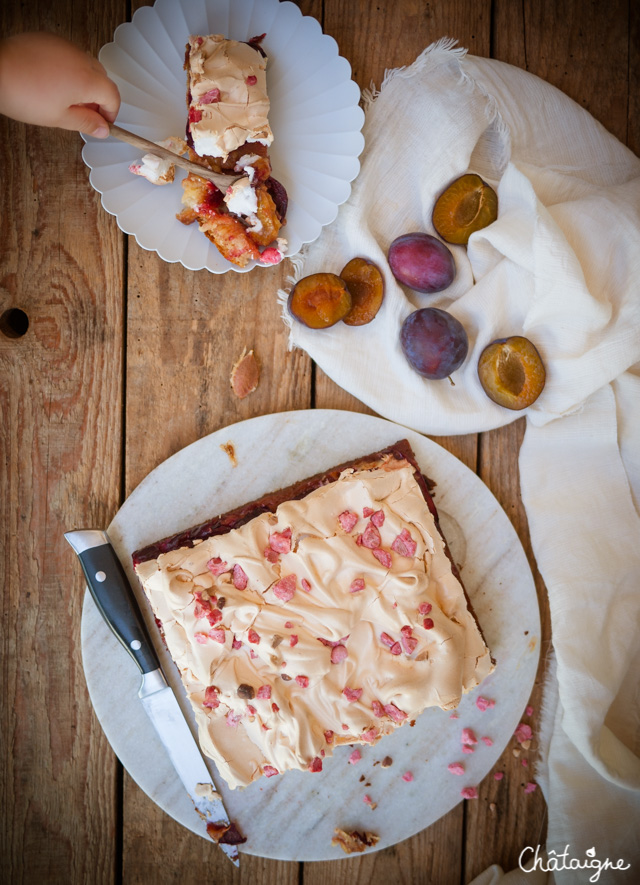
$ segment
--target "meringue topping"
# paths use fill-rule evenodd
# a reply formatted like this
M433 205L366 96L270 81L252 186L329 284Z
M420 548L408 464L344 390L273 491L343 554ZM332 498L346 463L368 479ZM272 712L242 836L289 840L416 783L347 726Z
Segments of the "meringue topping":
M374 743L430 706L455 709L463 693L475 688L493 669L492 659L445 550L445 545L408 461L385 458L365 469L345 469L338 479L297 500L291 500L235 529L136 565L136 570L165 635L167 646L179 669L195 713L201 745L232 789L290 769L321 770L323 758L338 744Z
M221 157L224 161L230 152L244 144L259 142L268 146L274 139L268 122L269 104L266 86L266 59L257 48L246 43L226 39L221 35L190 36L186 63L190 99L189 114L189 126L195 151L201 156Z

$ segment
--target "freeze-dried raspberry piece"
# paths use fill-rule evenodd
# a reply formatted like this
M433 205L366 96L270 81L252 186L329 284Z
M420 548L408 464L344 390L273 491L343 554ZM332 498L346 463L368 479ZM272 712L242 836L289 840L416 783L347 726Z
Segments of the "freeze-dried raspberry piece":
M234 564L232 571L232 581L236 589L241 591L247 588L248 582L248 577L242 568L239 564Z
M404 721L408 718L408 714L401 710L395 705L395 704L391 703L384 706L384 710L387 715L395 722L399 723Z
M502 780L504 776L504 772L495 772L494 775L494 780L498 781Z
M280 250L274 247L271 247L264 249L260 255L260 262L264 265L275 265L281 262L284 256Z
M462 748L462 752L466 754L470 754L474 752L474 747L470 745L463 745Z
M189 110L188 117L190 123L196 123L201 121L203 115L201 111L195 108L191 107Z
M422 615L425 616L431 613L432 607L432 603L421 602L418 608L418 612Z
M534 710L534 708L530 705L529 704L526 708L525 712L527 716L531 716L533 714Z
M412 782L414 779L412 772L408 771L406 771L402 776L403 781L408 782Z
M247 704L247 711L248 711L250 715L255 716L257 712L256 708L253 705Z
M361 760L362 756L360 751L356 747L350 755L349 760L348 759L349 764L357 764Z
M194 615L196 619L201 619L206 617L208 612L211 608L210 605L207 609L201 602L196 602L194 609Z
M220 557L216 557L211 559L207 562L207 567L213 576L218 576L230 570L228 565L226 562L222 561Z
M417 545L407 528L403 528L399 535L395 539L390 548L400 555L407 557L411 557L415 556Z
M271 686L267 684L262 684L257 690L256 694L256 698L261 699L270 699L272 692Z
M226 724L230 727L236 727L242 718L241 714L237 713L231 710L227 713L226 720Z
M327 743L328 744L332 744L334 739L334 732L331 730L325 730L324 732L324 736Z
M224 628L214 628L209 630L208 634L211 639L221 644L225 644L226 638L226 632Z
M524 792L528 794L534 792L537 788L537 784L533 783L534 782L530 782L526 784L524 788Z
M473 799L478 798L478 792L476 787L466 787L461 790L461 794L463 798L468 799Z
M377 803L373 801L369 795L365 794L363 797L363 802L366 804L373 810L377 807Z
M260 644L260 635L252 628L248 630L248 635L247 637L249 642L253 644Z
M351 593L355 593L364 590L365 586L364 579L360 578L355 578L352 582L349 589Z
M432 618L426 617L423 621L423 626L425 630L429 630L434 628L434 622Z
M379 728L373 727L361 733L360 739L367 743L374 743L377 739L379 735Z
M390 653L393 655L397 656L401 654L402 652L402 648L400 643L398 642L394 642L390 649Z
M463 728L461 736L461 743L464 745L474 745L478 743L477 738L473 730L469 728Z
M214 709L218 707L220 703L219 696L219 691L217 687L213 686L208 686L205 690L205 698L204 696L203 706L210 709Z
M291 549L291 545L292 531L290 526L281 532L275 532L270 535L269 542L270 547L275 551L282 554L290 553Z
M308 770L311 772L318 772L322 771L322 760L320 757L316 757L308 764Z
M279 558L278 552L274 550L270 547L267 547L264 551L264 556L269 562L274 563L278 562Z
M524 741L531 740L532 736L532 730L530 726L524 723L520 723L516 729L514 734L519 743L524 743Z
M302 687L306 689L309 685L309 678L305 675L297 675L295 678L296 683Z
M383 525L385 520L385 516L384 511L380 509L376 511L371 514L371 522L375 527L379 528Z
M267 764L262 768L263 774L267 777L271 777L279 774L278 769L268 764Z
M396 641L387 633L383 631L380 635L380 639L382 643L386 646L390 648L394 645Z
M411 655L417 646L418 640L412 636L412 628L408 625L406 625L401 628L401 637L400 641L403 649L407 655Z
M237 649L241 648L243 643L234 636L232 642L232 647L233 649Z
M389 569L392 565L392 559L390 554L386 551L380 548L377 548L372 550L373 555L385 568Z
M379 548L381 544L381 537L377 527L370 521L362 535L362 546L366 547L373 550Z
M371 508L367 506L366 505L363 509L363 516L364 518L368 518L373 515L375 511Z
M357 523L358 521L358 516L353 512L345 509L338 517L338 521L345 532L351 532Z
M255 85L257 82L257 77L254 75L248 75L246 79L246 84L250 86Z
M299 639L298 635L294 634L291 634L289 643L291 648L298 644Z
M492 746L493 745L493 741L490 737L486 736L485 736L481 738L481 739L484 744L488 746Z
M385 709L383 704L375 698L372 702L372 707L374 715L378 718L382 718L385 714Z
M272 711L275 713L279 712L279 707L274 701L271 706L272 707Z
M213 627L222 620L222 613L219 608L215 608L208 612L206 616L209 623L211 627Z
M349 702L354 702L359 700L362 694L363 690L362 688L354 689L347 687L343 688L343 693Z
M284 603L290 601L295 592L297 579L295 574L292 573L282 578L276 583L272 587L275 596L282 600Z
M301 581L301 586L304 591L308 593L310 593L312 588L310 583L306 578L302 578Z
M198 100L199 103L204 105L219 102L221 98L220 90L217 88L213 88L201 96L200 96Z
M288 620L284 622L284 628L287 629L291 629L293 626L293 622L292 622Z
M451 763L447 766L450 773L460 776L464 775L465 771L464 767L462 763L457 762L455 763Z
M345 645L340 644L333 647L331 653L330 659L332 664L337 664L341 662L346 659L348 655L348 651Z
M199 643L202 644L206 644L206 643L208 639L208 634L206 633L200 632L196 632L194 635L195 640Z
M495 707L495 701L486 698L482 696L478 696L476 700L476 707L483 712L494 707Z

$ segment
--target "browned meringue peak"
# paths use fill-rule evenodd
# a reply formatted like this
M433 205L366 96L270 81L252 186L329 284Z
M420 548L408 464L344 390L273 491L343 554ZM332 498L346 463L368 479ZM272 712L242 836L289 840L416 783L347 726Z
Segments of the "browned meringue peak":
M299 501L289 501L230 532L165 554L136 568L154 611L163 626L169 650L179 668L196 716L202 750L213 758L230 788L245 786L258 777L295 769L319 770L324 756L340 743L372 743L431 706L454 709L463 694L478 685L492 669L491 658L459 581L453 574L444 544L408 462L394 462L394 469L345 470L338 480L315 490Z

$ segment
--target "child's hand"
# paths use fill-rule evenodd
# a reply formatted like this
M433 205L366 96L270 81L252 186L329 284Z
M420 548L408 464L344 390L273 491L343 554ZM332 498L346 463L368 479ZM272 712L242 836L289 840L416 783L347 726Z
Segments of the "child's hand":
M75 130L98 137L106 137L108 133L107 121L114 122L120 106L120 96L116 85L108 78L102 64L68 41L49 33L27 33L8 38L0 42L0 113L26 123Z

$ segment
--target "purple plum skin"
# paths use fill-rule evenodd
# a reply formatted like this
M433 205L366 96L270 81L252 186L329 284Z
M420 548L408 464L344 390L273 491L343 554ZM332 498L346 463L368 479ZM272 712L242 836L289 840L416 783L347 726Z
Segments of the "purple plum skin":
M388 254L388 260L392 272L397 281L420 293L435 293L446 289L453 281L456 271L455 264L452 253L440 240L426 233L415 232L402 235L392 242Z
M440 380L448 377L463 364L468 352L468 339L465 329L457 319L447 312L436 308L422 308L409 315L402 325L400 336L402 349L409 363L418 374L430 380Z

